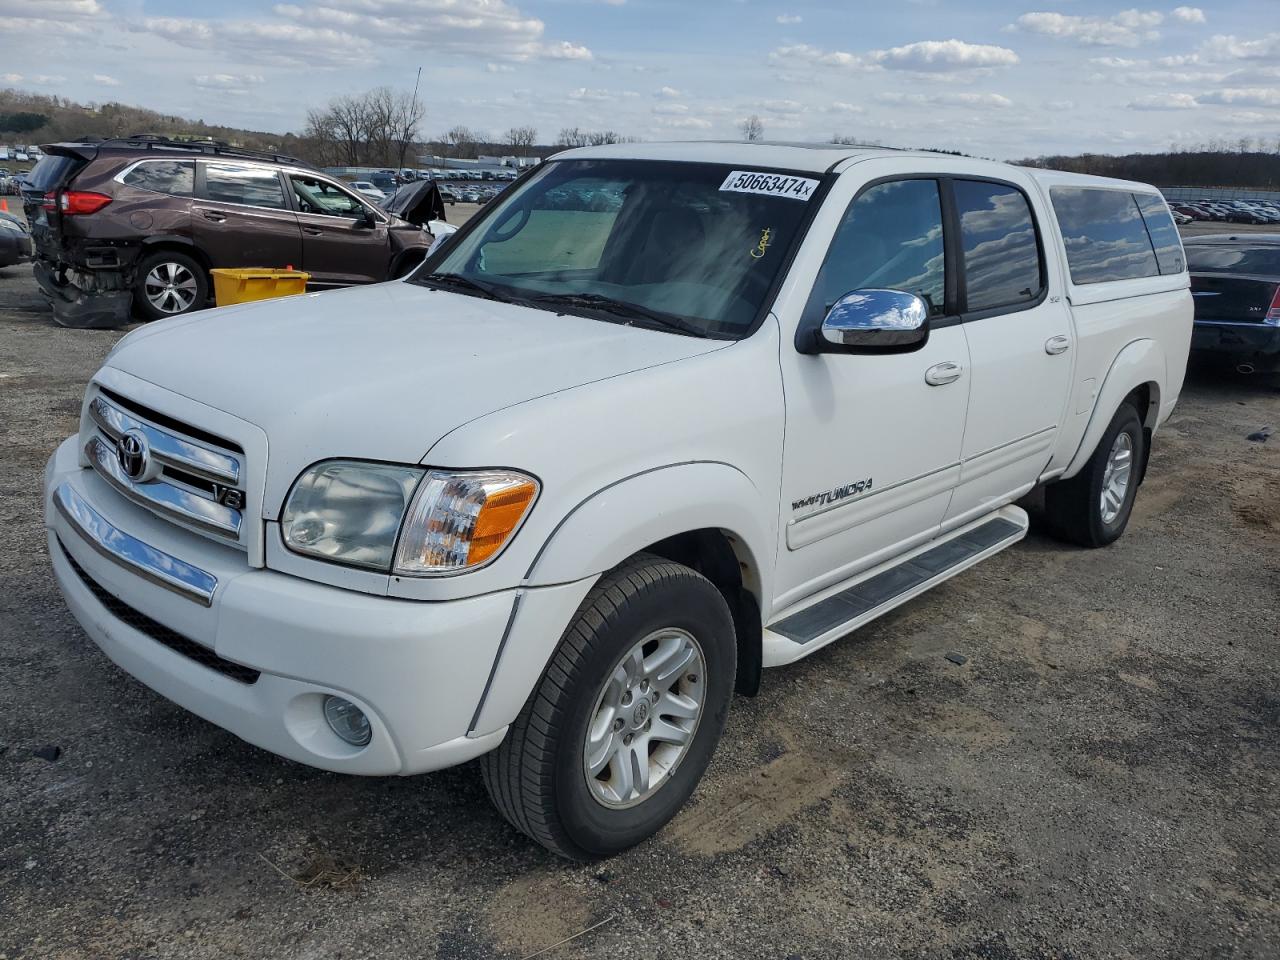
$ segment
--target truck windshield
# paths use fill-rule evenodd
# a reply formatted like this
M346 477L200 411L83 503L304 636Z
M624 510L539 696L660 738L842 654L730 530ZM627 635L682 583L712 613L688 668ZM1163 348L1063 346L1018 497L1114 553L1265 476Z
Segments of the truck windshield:
M549 162L524 183L504 193L476 228L428 261L413 281L482 297L486 296L700 336L734 339L747 335L800 229L819 182L813 175L710 164L635 160L578 160Z

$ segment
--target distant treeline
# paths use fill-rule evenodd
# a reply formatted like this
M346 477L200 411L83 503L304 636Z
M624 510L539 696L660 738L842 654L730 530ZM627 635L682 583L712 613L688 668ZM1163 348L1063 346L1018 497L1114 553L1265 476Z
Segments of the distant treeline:
M1020 161L1025 165L1141 181L1164 187L1177 186L1191 186L1272 189L1280 188L1280 153L1254 149L1247 151L1205 149L1200 151L1116 156L1095 154L1084 154L1076 156L1050 156Z

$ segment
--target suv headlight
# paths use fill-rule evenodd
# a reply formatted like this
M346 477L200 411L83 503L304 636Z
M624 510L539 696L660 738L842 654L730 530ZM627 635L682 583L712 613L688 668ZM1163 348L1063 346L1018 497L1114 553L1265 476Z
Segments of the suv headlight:
M520 526L540 490L537 480L524 474L505 470L447 471L355 461L334 460L317 464L303 473L288 496L281 519L285 545L295 552L343 564L412 576L439 575L475 569L494 559Z

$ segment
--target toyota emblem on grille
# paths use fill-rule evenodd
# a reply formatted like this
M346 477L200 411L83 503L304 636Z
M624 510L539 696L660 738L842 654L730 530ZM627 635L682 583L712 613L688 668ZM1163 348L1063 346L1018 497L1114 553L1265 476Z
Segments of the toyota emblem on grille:
M138 430L129 430L122 435L117 447L117 460L125 476L134 481L141 481L146 475L150 465L149 449L145 436Z

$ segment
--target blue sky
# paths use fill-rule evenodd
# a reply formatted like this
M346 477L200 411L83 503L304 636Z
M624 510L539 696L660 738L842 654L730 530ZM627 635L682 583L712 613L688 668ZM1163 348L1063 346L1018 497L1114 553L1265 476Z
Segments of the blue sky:
M1124 152L1260 137L1273 149L1280 136L1280 25L1277 0L1222 0L1134 5L1100 0L565 0L288 0L271 4L231 0L196 5L187 0L0 0L0 16L9 26L0 38L0 83L97 102L112 99L217 122L277 131L300 130L307 110L337 95L383 84L408 88L422 65L427 135L461 124L496 135L512 125L533 124L548 143L562 127L605 128L650 140L732 137L744 116L759 115L769 139L816 140L841 135L893 145L950 148L1002 158L1078 151Z

